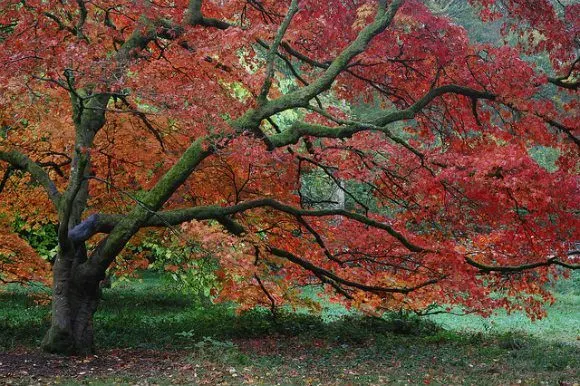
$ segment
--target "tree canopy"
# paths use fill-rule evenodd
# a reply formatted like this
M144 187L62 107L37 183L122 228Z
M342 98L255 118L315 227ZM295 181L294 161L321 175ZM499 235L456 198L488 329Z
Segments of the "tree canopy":
M97 285L112 264L130 269L148 266L143 254L121 252L151 229L169 229L179 242L197 244L190 260L209 253L219 261L220 299L236 299L242 308L297 302L300 297L299 286L321 284L333 299L369 312L403 308L420 312L433 304L456 305L484 315L497 308L524 309L533 317L542 316L544 302L553 300L544 284L578 266L571 247L578 238L578 61L580 5L563 1L475 0L460 5L501 29L499 42L470 41L467 30L446 16L456 1L380 0L230 0L3 0L0 12L0 223L0 280L53 281L52 325L42 345L51 352L87 352L92 350L92 316L98 304ZM24 221L29 228L57 222L57 253L50 265L14 231L14 221ZM328 178L345 199L314 202L302 187L317 174ZM540 164L533 155L538 146L555 154L553 167ZM542 54L549 65L541 67L524 58Z

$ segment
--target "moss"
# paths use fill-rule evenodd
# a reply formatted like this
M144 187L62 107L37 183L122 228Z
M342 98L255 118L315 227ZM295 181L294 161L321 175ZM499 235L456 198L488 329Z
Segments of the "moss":
M57 326L53 325L47 332L42 342L41 346L44 351L51 353L66 355L71 355L76 353L76 346L72 335L70 330L66 329L62 329Z

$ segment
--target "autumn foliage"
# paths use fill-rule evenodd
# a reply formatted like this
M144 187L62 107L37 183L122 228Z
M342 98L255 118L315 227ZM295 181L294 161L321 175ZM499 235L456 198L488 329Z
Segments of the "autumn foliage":
M219 261L220 299L236 299L243 308L296 302L304 285L321 284L333 300L371 312L403 308L422 312L433 304L462 306L466 311L486 314L495 308L524 309L533 317L542 316L544 302L553 300L544 285L577 265L570 246L578 239L578 71L579 7L542 0L472 0L469 5L484 21L501 20L504 42L470 42L467 31L437 10L438 1L333 0L329 1L213 0L133 1L115 0L3 0L0 10L0 159L1 280L48 280L50 270L9 226L19 216L33 226L59 222L59 254L54 266L55 277L74 278L67 290L91 288L122 255L126 269L146 267L145 255L121 252L130 241L135 244L152 231L170 232L172 242L197 246L189 259L211 254ZM332 180L345 196L347 205L307 203L302 193L306 177L316 172ZM531 153L539 147L557 155L553 168L540 165ZM523 56L543 56L547 64L542 68Z

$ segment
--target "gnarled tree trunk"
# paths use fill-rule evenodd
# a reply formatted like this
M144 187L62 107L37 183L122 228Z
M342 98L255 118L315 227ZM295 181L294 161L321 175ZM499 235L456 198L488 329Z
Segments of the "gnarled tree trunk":
M73 229L80 224L82 215L86 208L89 195L88 182L91 167L90 152L86 150L92 147L95 136L105 123L106 107L110 98L109 94L91 94L90 90L77 89L70 95L73 108L73 120L75 124L76 139L68 186L57 202L60 223L58 233L59 252L53 266L53 291L51 325L42 343L42 348L49 352L68 355L85 355L94 352L93 319L99 300L98 283L104 278L106 267L87 266L88 257L84 239L75 238ZM74 77L72 72L64 71L70 87L74 87Z
M99 302L99 294L98 285L104 274L90 275L83 271L79 263L86 260L86 251L83 245L72 251L60 253L53 268L54 277L51 325L42 342L42 348L49 352L68 355L87 355L94 352L93 317Z

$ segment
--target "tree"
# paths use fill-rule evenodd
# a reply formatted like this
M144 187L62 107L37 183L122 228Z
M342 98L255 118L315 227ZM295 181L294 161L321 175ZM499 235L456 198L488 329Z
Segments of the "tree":
M185 244L193 241L220 261L221 298L237 299L242 307L296 301L296 285L321 284L337 300L369 312L401 308L422 311L434 303L460 306L486 315L495 308L524 309L532 316L542 316L544 302L552 299L543 284L577 266L569 252L570 243L578 239L578 195L575 178L578 165L578 58L578 5L553 4L547 0L472 0L471 4L485 20L503 19L503 33L517 45L470 44L465 30L444 17L446 2L391 0L276 1L272 0L155 0L5 0L0 11L1 115L0 165L4 170L1 185L3 280L32 280L53 280L51 325L42 347L56 353L91 353L94 348L92 318L98 304L98 285L130 241L152 228L170 228ZM32 227L57 222L58 253L51 266L45 265L8 227L18 217ZM301 182L314 170L331 178L355 207L300 207ZM540 144L558 153L557 170L547 171L530 156L530 150ZM554 74L545 74L519 56L547 51ZM142 256L123 254L132 267L148 265ZM356 105L374 104L373 114L356 114ZM373 207L349 187L364 186ZM557 88L556 97L548 100L543 92Z

